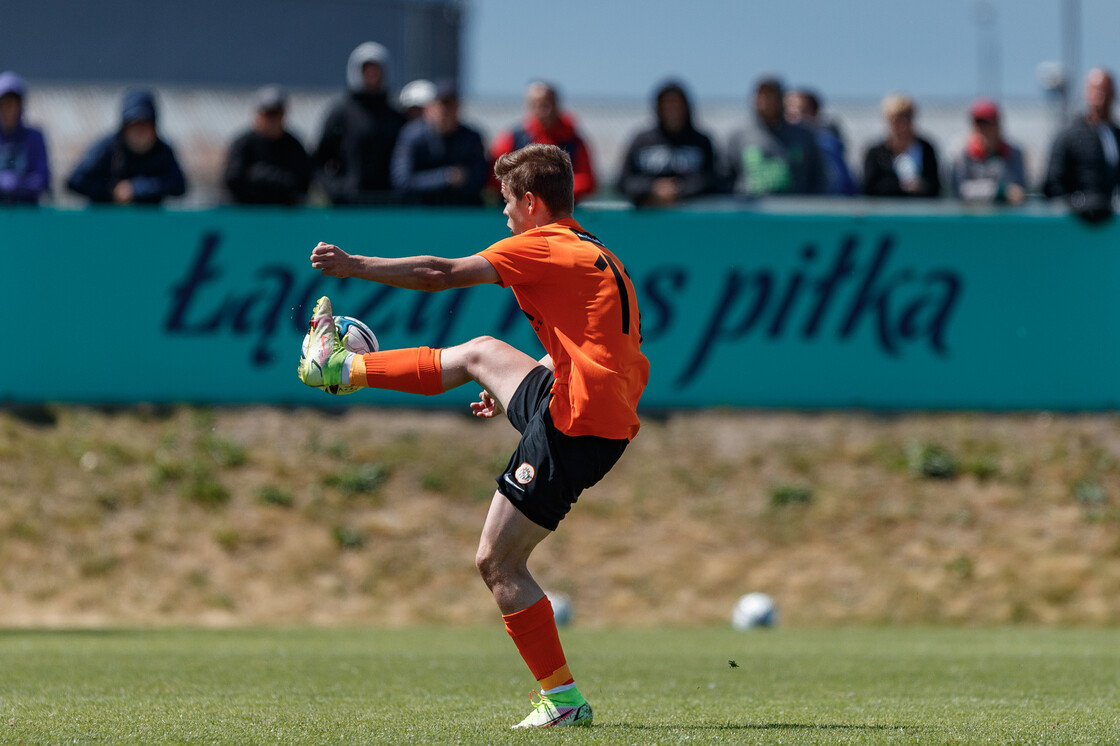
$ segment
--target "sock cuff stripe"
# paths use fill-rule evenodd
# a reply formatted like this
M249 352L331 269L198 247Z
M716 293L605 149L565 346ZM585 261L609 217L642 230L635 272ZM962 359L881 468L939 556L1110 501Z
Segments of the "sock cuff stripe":
M552 606L546 595L537 602L525 609L502 616L508 633L515 638L525 634L530 634L541 627L554 623L554 614Z
M442 376L440 361L440 350L422 346L419 350L417 365L420 385L425 395L435 395L443 393Z

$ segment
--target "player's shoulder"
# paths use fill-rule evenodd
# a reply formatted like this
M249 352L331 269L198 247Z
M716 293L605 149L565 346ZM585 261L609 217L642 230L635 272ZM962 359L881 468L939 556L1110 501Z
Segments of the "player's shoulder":
M520 235L529 236L547 239L571 239L591 235L573 218L563 218L539 227L529 229Z
M564 219L524 231L523 233L505 238L491 245L487 250L515 252L519 250L530 251L547 251L550 247L577 242L590 242L600 247L604 246L594 235L584 229L573 219Z
M549 244L547 237L538 233L536 229L504 238L492 244L480 253L514 255L535 254L543 251L547 252Z

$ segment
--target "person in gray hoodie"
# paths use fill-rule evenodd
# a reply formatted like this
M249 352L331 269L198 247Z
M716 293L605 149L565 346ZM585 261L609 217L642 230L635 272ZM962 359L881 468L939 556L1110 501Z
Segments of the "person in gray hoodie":
M159 137L157 130L157 112L153 93L146 89L131 89L123 96L120 127L93 145L72 173L67 183L70 190L86 197L95 203L138 204L159 204L167 197L184 195L186 188L185 177L171 146Z
M390 102L386 84L390 55L385 47L374 42L365 42L354 49L349 58L347 68L348 93L331 107L325 119L320 139L314 154L317 181L331 202L336 205L386 204L396 202L399 195L393 191L390 173L392 153L405 118Z
M728 172L735 193L751 196L761 196L769 194L789 194L804 195L824 193L827 185L823 161L815 136L808 128L788 122L784 115L782 83L776 78L764 77L756 83L754 97L754 116L749 120L746 128L733 134L728 149Z

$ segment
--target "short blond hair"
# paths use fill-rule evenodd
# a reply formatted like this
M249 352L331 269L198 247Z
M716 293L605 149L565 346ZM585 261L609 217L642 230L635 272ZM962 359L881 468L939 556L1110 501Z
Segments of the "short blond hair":
M893 94L885 97L881 104L881 110L884 116L889 119L902 115L908 115L913 116L916 112L916 108L912 99L906 95L898 94Z

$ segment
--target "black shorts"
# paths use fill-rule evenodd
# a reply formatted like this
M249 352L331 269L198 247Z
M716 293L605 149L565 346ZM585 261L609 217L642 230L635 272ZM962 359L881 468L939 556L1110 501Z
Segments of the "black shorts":
M549 530L555 530L583 490L597 483L615 464L628 444L627 440L610 439L594 436L569 436L556 429L549 412L550 392L554 380L552 370L540 365L524 378L508 404L507 418L523 436L503 473L496 478L499 491L531 521Z

